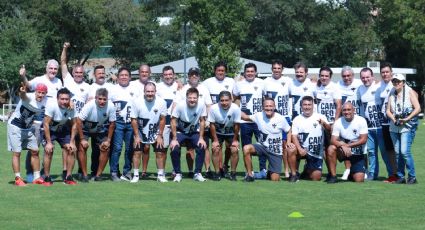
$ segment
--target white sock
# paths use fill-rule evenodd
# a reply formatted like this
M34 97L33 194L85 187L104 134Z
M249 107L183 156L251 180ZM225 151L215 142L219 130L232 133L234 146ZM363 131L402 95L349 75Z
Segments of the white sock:
M40 171L34 171L34 180L36 180L36 179L40 178Z
M164 169L158 169L158 176L164 176Z
M133 170L134 172L134 176L137 177L139 176L139 169L135 169Z
M21 176L20 172L16 172L18 173L15 173L15 177L21 177Z

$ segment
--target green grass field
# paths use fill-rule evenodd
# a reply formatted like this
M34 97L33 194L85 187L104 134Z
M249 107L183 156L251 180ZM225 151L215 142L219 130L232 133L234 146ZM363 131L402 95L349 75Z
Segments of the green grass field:
M268 181L257 181L253 183L243 183L241 176L237 182L231 182L224 179L220 182L208 181L204 183L197 183L185 177L181 183L171 183L161 184L155 181L152 174L152 180L142 181L137 184L123 183L115 183L108 181L70 186L58 182L50 187L31 185L24 187L17 187L13 185L14 176L11 167L11 154L6 151L6 124L0 123L0 144L2 151L0 162L0 229L177 229L424 229L425 220L423 216L425 199L425 159L423 148L425 144L424 125L419 128L413 148L414 156L419 184L410 186L404 185L387 184L380 181L376 181L359 184L348 182L329 185L323 182L301 181L295 184L290 184L286 181L275 183ZM57 150L53 162L52 174L60 174L60 154ZM296 211L303 214L304 218L288 218L289 214ZM149 168L151 172L156 172L154 159L152 155ZM239 171L243 173L243 162L239 161ZM171 172L171 162L167 163L167 172ZM385 171L381 160L381 173ZM342 173L343 168L339 167L338 173ZM104 172L110 172L108 167ZM22 160L21 167L25 165Z

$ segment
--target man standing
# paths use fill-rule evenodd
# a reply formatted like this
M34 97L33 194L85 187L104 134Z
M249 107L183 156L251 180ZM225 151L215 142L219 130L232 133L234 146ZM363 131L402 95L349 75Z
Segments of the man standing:
M8 121L8 150L13 153L12 160L12 166L15 176L15 186L26 186L25 182L22 180L20 172L20 155L22 150L25 149L30 150L31 156L31 165L34 170L34 177L33 184L43 184L44 180L40 175L40 162L39 157L38 142L34 133L35 129L32 127L35 117L44 111L47 101L46 95L48 91L47 86L40 82L35 88L35 93L27 94L26 91L26 87L23 82L19 94L21 99L12 115ZM25 70L21 68L20 72L21 76Z
M295 75L295 79L293 79L291 84L289 86L289 90L290 96L292 100L293 105L292 108L293 109L292 113L292 117L293 119L300 114L301 114L301 106L300 99L301 99L305 96L313 96L313 93L315 86L311 81L308 77L307 79L308 70L307 66L303 63L299 62L294 65Z
M283 61L279 60L274 60L272 63L272 76L265 79L264 82L264 93L266 97L272 98L275 102L277 112L283 116L291 126L292 114L292 103L290 99L289 92L289 86L291 82L290 78L286 77L282 75L283 69ZM289 176L289 168L287 159L286 144L287 137L283 132L283 159L285 170L285 177L288 178Z
M343 105L342 112L343 117L339 118L334 124L332 132L331 144L328 148L327 155L326 157L328 162L330 174L334 179L336 176L336 162L337 158L339 161L348 160L350 161L350 172L354 181L357 182L364 182L365 164L365 158L364 156L367 150L366 147L368 129L366 120L362 117L355 114L355 107L349 102L347 102ZM327 182L330 183L337 181L332 180Z
M289 133L291 128L286 119L278 113L274 113L276 108L274 100L270 98L264 98L262 111L249 116L243 112L241 116L243 120L252 121L258 126L260 134L259 136L258 143L252 144L248 144L243 147L244 159L247 174L245 178L245 182L252 182L255 180L252 171L252 155L265 156L269 163L268 171L270 172L270 179L273 181L279 181L282 170L282 157L283 149L282 132ZM293 151L294 147L291 143L291 138L289 137L287 141L289 153Z
M108 159L110 146L115 127L116 111L112 102L108 100L108 91L104 88L99 88L96 93L95 99L90 101L86 104L78 115L77 122L77 128L80 140L81 151L78 154L79 165L81 166L83 177L82 182L88 182L87 167L87 158L86 153L89 146L88 142L88 138L92 138L92 143L97 146L100 152L99 159L99 166L97 169L96 173L92 179L96 181L101 181L101 175L107 163Z
M302 159L307 159L302 174L307 176L311 180L317 181L321 180L324 150L324 131L331 131L331 126L325 116L314 112L314 108L313 97L309 96L304 96L301 101L302 114L294 118L292 125L292 140L296 150L288 153L288 159L291 170L290 182L296 182L300 179L297 173L298 165L297 160ZM330 183L336 181L336 177L330 177L327 182Z
M229 179L232 181L236 181L236 170L239 158L238 156L239 146L239 133L241 118L241 112L238 106L232 102L232 94L228 91L222 91L219 95L219 102L211 107L208 116L208 120L210 123L210 130L212 141L213 163L215 171L214 180L221 180L220 169L220 162L223 142L230 147L231 155L231 171Z
M133 140L133 130L131 124L131 120L130 116L131 112L131 101L139 97L136 90L129 86L130 78L130 70L122 66L118 71L118 84L113 87L110 98L114 104L116 111L116 122L113 138L110 160L111 179L115 182L122 180L130 182L131 178L131 171ZM119 159L122 151L123 143L125 143L124 160L123 174L119 178Z
M379 173L378 146L387 169L388 176L392 176L394 173L393 169L390 164L383 137L382 128L382 124L384 117L382 110L383 103L380 97L381 92L379 90L380 84L375 82L372 70L369 68L363 68L360 72L360 78L363 84L358 89L358 95L363 106L360 111L360 115L366 119L368 127L368 138L367 142L368 158L368 171L367 180L377 180Z
M194 175L193 180L202 182L207 180L201 174L204 161L206 144L204 140L204 134L206 111L204 103L198 103L199 93L196 88L189 88L186 93L186 103L180 103L173 111L171 120L172 140L170 144L172 161L173 167L176 174L173 182L180 182L182 178L180 163L180 152L181 148L179 143L187 141L190 145L195 147L196 154Z
M45 181L44 185L49 186L53 184L53 182L50 176L50 169L54 147L54 141L57 141L61 145L65 165L67 170L64 182L65 184L74 185L76 184L72 177L72 170L74 165L76 148L75 140L76 130L76 124L75 120L74 109L70 109L71 92L66 88L61 88L57 94L57 103L52 102L47 104L43 125L44 129L43 134L43 139L42 143L45 151L44 162L44 169Z
M95 80L90 86L89 94L88 96L88 100L94 99L96 94L97 89L102 88L103 88L107 89L109 93L112 93L113 88L113 84L106 82L105 76L105 67L102 65L98 65L94 67L93 73Z
M167 112L166 102L162 98L156 97L156 88L155 84L151 82L147 82L144 86L144 99L132 100L131 122L134 133L134 144L133 167L134 174L131 183L135 183L139 181L139 170L141 154L144 150L146 145L152 144L156 155L156 163L158 170L158 175L157 180L160 182L167 182L165 175L166 150L163 146L163 133L165 125L165 119Z
M241 112L245 113L247 115L252 115L258 112L262 112L262 101L263 97L264 83L262 79L257 78L257 68L255 64L251 63L247 63L244 67L244 75L245 79L241 81L236 82L233 92L235 102L240 105ZM244 146L252 143L252 135L254 134L258 142L260 133L257 124L252 121L247 121L243 120L245 121L241 121L240 129L242 146ZM266 162L267 159L265 155L260 155L259 158L260 172L255 176L259 179L261 178L263 179L267 177Z
M341 103L344 104L348 102L350 102L354 108L355 112L358 116L360 113L360 109L361 105L360 102L360 98L358 97L357 90L360 85L362 85L362 83L360 79L355 79L354 77L354 73L353 69L349 66L343 66L341 72L342 80L339 81L337 85L341 93L342 97L342 99ZM347 180L349 175L350 175L350 168L351 168L349 160L345 160L347 161L344 161L346 170L344 172L341 178L343 180Z

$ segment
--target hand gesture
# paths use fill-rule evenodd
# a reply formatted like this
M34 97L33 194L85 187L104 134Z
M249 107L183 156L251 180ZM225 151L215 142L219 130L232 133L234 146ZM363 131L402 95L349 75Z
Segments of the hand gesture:
M71 46L69 42L65 42L63 45L63 48L66 49L67 49Z
M26 75L26 70L25 65L22 65L19 71L19 75L22 77L25 77Z
M172 140L170 144L171 151L172 149L173 151L175 147L179 146L179 144L177 140Z
M105 141L103 141L100 146L100 150L103 151L108 151L110 146L110 142L107 140Z

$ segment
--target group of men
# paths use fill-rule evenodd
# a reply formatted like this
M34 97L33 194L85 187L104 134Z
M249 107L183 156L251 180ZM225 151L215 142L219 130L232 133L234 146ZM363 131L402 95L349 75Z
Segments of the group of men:
M78 161L78 179L82 182L103 180L102 173L109 162L111 181L127 181L134 183L147 176L150 147L155 154L158 182L167 182L165 166L169 147L173 170L172 179L176 182L182 181L181 148L186 147L186 156L190 177L201 182L206 180L202 173L204 164L207 177L217 181L225 177L233 181L237 180L236 172L239 159L240 139L246 171L244 181L251 182L257 179L279 180L282 169L290 182L296 182L301 178L321 180L324 159L328 170L326 181L331 184L337 182L336 171L337 160L344 161L346 169L341 179L359 182L378 179L378 145L387 169L388 176L387 183L396 181L394 154L384 113L385 101L391 89L392 68L388 63L381 66L382 81L375 81L371 68L363 68L360 73L360 80L354 78L354 71L348 65L342 68L342 80L336 83L332 82L332 70L328 67L321 67L317 84L309 79L307 66L300 62L294 65L296 75L294 79L283 76L283 61L277 60L272 62L272 76L263 80L258 78L256 65L250 62L244 66L243 78L235 80L226 76L227 66L225 62L218 62L214 68L214 76L201 82L199 68L190 68L188 75L188 82L185 86L176 81L174 70L171 66L164 67L160 84L150 80L150 67L144 64L139 67L139 79L131 81L131 71L123 66L118 71L116 84L106 83L105 78L105 68L99 65L94 68L95 81L91 86L84 82L84 67L78 64L73 66L72 73L68 73L67 58L69 43L64 43L61 59L62 81L56 77L60 64L51 59L47 64L46 74L28 81L24 65L20 70L22 85L20 92L21 99L8 124L8 149L13 152L12 164L15 175L15 184L19 186L27 185L20 175L20 155L22 150L28 149L34 184L53 185L50 170L55 140L62 147L63 182L70 185L77 184L72 175L75 157ZM257 173L253 172L252 155L259 155L259 169ZM43 169L40 173L39 146L40 142L44 148ZM90 173L87 168L87 149L92 146ZM121 172L119 165L120 156L124 147L124 165ZM300 159L306 159L303 168L299 169ZM251 143L254 135L257 143ZM213 169L209 167L212 158Z

